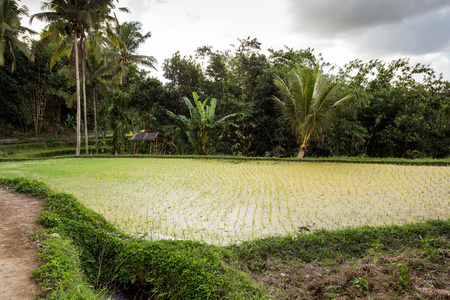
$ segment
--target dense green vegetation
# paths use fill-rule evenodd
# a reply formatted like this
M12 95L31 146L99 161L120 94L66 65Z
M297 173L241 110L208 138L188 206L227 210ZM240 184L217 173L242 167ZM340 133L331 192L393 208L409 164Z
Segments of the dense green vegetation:
M132 239L111 225L100 215L88 209L69 194L52 192L45 184L37 181L28 181L20 178L10 180L2 179L0 183L9 186L17 191L46 198L46 203L40 219L51 233L57 233L64 239L70 239L80 252L79 262L92 283L108 283L116 281L126 289L140 289L145 288L145 292L158 298L169 299L264 299L264 293L244 274L224 264L220 258L220 252L216 247L190 241L178 242L168 241L152 242L136 239ZM53 265L52 257L57 254L58 248L69 246L65 243L53 244L48 243L46 247L54 247L43 255L49 262L34 272L38 280L44 287L50 284L54 286L64 285L63 290L72 287L71 279L76 277L76 267L73 271L69 264L78 265L68 257L64 260L58 255L59 264ZM49 293L59 293L58 288L55 292L51 289Z
M450 165L450 83L426 64L411 65L407 58L386 62L375 59L367 62L356 59L341 67L332 66L312 49L270 49L264 52L258 39L242 39L230 49L218 50L208 46L199 47L192 55L182 57L178 51L163 62L164 82L137 66L155 67L156 62L152 56L137 54L139 46L151 37L138 22L120 22L111 13L115 6L113 0L48 0L43 4L44 11L31 16L48 24L36 40L29 37L32 31L20 24L28 10L13 0L0 0L0 161L26 160L54 156L78 157L84 145L86 155L102 157L113 155L144 157L149 153L170 158L225 158L233 161L250 160L292 161L297 153L307 161L405 164ZM47 229L35 236L44 244L41 260L46 263L34 272L46 299L100 299L105 297L103 290L113 286L140 296L159 299L247 299L288 298L289 280L278 286L259 278L261 274L281 276L277 264L286 269L292 264L299 271L305 264L364 259L370 256L376 269L381 268L371 255L395 255L411 253L417 256L410 263L390 257L383 272L396 279L389 284L394 298L406 295L421 297L422 292L411 285L411 276L428 269L447 278L450 220L435 220L401 226L367 227L265 238L226 247L220 247L192 241L147 241L130 236L110 223L101 215L87 208L72 195L54 192L42 182L20 178L0 178L0 184L17 191L45 198L46 204L40 219ZM363 297L372 292L374 285L359 273L339 286L354 286L346 297ZM311 89L305 89L308 74L322 79L316 87L333 90L333 101L327 102ZM157 143L135 145L130 140L131 134L142 130L160 133ZM337 293L336 287L331 285L316 293L315 297L332 299ZM441 278L427 278L421 282L441 284ZM9 143L5 138L21 136L19 142ZM76 138L63 138L67 134L76 134ZM286 107L290 98L295 105ZM83 130L85 135L84 144L80 138Z
M54 0L47 3L48 12L37 13L34 17L49 22L41 40L33 43L34 64L20 51L23 47L18 44L12 47L14 55L3 53L4 66L0 67L0 136L10 136L18 133L55 134L76 130L78 134L76 154L79 154L81 129L93 133L110 131L115 134L108 151L115 153L133 153L128 134L141 130L159 132L161 139L153 152L169 154L207 153L212 154L273 157L291 157L298 153L299 138L304 148L309 144L305 157L349 156L424 158L442 158L450 156L450 84L426 65L411 65L407 58L386 62L375 60L367 62L355 60L340 68L332 67L311 49L289 49L263 51L257 39L242 39L234 48L227 50L216 50L206 46L200 47L191 56L183 57L177 52L163 62L164 83L147 72L137 68L137 64L152 66L156 63L151 56L137 55L136 50L151 34L142 32L140 23L122 23L109 15L113 1L98 1L93 5L87 0L73 4L72 10L65 10L62 2ZM335 107L325 120L327 125L316 130L314 142L304 138L310 133L300 137L293 124L280 116L273 99L283 99L283 92L273 82L288 82L293 70L300 68L307 70L319 70L330 86L340 85L336 100L352 94L352 100ZM190 112L183 99L194 93L201 99L216 99L216 110L211 124L229 115L234 115L233 124L223 124L208 131L209 150L199 152L187 133L193 131L168 115L168 110L176 116L188 116ZM82 50L79 64L75 63L77 51L68 57L64 55L74 42L73 36L77 36L77 44ZM19 31L12 31L0 41L6 42L14 35L18 37ZM25 12L12 10L19 21ZM14 74L9 66L15 61ZM200 123L196 132L203 131ZM141 152L147 151L142 143ZM65 11L67 16L58 12Z
M277 290L251 279L268 270L271 262L276 261L282 264L295 263L300 270L303 265L313 262L318 263L332 260L345 261L369 256L377 264L376 258L388 253L395 254L409 252L417 253L422 258L410 266L400 260L393 268L394 291L397 296L409 294L419 296L411 287L411 276L425 267L442 272L438 263L450 246L450 220L437 220L402 226L368 227L331 231L322 230L311 234L300 233L295 236L267 238L228 247L218 247L190 241L165 241L153 242L131 238L105 221L103 217L83 206L71 195L53 192L42 182L20 178L10 179L2 178L0 184L16 191L45 198L45 206L40 218L47 228L46 233L42 233L37 237L43 240L45 246L42 251L43 265L33 273L43 289L44 295L52 299L101 299L102 294L92 290L89 285L119 284L122 289L133 291L159 299L264 299L276 295ZM361 290L359 296L372 292L373 286L371 282L365 291ZM356 277L353 283L368 282L364 277ZM435 282L439 282L440 278L434 278Z
M278 97L274 97L274 99L283 119L296 135L300 143L298 158L303 158L308 146L312 140L320 140L324 134L332 125L331 119L334 108L345 101L352 99L352 95L347 95L340 99L338 96L340 85L322 75L318 65L315 69L305 68L298 68L290 73L286 82L277 75L275 79L275 85L279 88L281 95L281 101Z

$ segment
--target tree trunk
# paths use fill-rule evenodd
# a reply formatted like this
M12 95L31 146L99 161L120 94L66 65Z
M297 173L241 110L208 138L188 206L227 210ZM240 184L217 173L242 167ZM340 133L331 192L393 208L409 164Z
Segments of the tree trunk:
M307 145L307 139L305 142L304 140L299 149L299 152L297 158L303 158L305 154L307 147L308 143Z
M94 117L94 128L95 140L95 144L96 154L98 154L98 136L97 119L97 93L94 85L93 94L93 99Z
M306 150L304 148L300 147L300 148L297 158L303 158Z
M77 108L77 118L76 123L77 131L76 136L77 134L76 149L76 155L80 155L81 143L81 115L80 86L79 69L78 48L78 42L76 26L74 30L75 60L75 68L76 86Z
M84 118L85 138L85 146L86 154L89 155L88 144L88 132L87 113L87 109L86 88L86 77L85 73L86 57L84 43L83 37L81 40L81 47L82 63L82 67L83 87L83 100Z

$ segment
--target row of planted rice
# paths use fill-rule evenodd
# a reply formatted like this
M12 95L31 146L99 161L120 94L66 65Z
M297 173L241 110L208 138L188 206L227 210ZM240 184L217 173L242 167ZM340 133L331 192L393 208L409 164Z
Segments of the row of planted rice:
M301 230L333 229L352 226L370 225L401 224L429 219L446 219L450 217L450 167L328 163L185 159L119 159L62 159L34 162L6 163L0 164L0 174L7 177L26 176L42 179L55 189L72 193L90 208L102 214L109 220L132 233L155 239L162 238L191 239L222 245L268 236L292 234Z

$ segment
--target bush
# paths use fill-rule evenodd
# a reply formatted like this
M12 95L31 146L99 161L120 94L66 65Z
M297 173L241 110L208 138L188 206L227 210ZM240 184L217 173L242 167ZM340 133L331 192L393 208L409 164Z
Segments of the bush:
M40 254L40 260L45 263L37 269L32 272L33 276L38 281L42 292L41 296L51 299L103 299L101 294L93 290L84 277L80 262L78 249L67 239L63 239L57 236L41 235L43 248Z

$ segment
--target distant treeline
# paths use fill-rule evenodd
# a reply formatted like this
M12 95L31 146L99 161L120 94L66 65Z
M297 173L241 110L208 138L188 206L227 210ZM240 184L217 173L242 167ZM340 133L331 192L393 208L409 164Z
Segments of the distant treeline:
M114 90L97 88L101 85L112 86L113 82L107 71L95 78L95 61L86 60L87 72L87 127L90 133L94 130L94 109L98 111L98 128L100 132L113 131L120 125L121 116L126 116L126 132L148 131L159 132L164 139L165 153L182 154L192 152L185 132L167 112L188 117L190 113L182 97L192 98L192 93L196 92L201 100L217 98L216 119L232 114L237 114L231 121L208 134L214 146L212 153L228 155L285 157L297 155L299 142L291 129L283 121L274 106L273 96L279 96L279 91L274 84L275 75L283 78L296 66L319 67L329 80L343 82L342 95L352 94L354 98L333 110L335 116L333 125L312 142L305 155L310 157L327 156L353 156L418 158L427 157L440 158L450 156L450 84L426 65L411 65L407 59L385 62L378 60L366 62L355 60L341 68L330 65L311 49L299 50L289 49L262 51L260 43L255 39L240 39L238 44L225 51L217 51L209 47L201 47L189 57L182 57L178 51L161 64L166 81L162 82L134 64L128 65L121 84L116 82ZM72 68L68 68L70 58L64 57L50 70L50 61L56 51L53 43L43 43L37 48L35 61L31 62L21 52L15 55L15 71L11 72L11 61L9 56L5 55L5 65L0 68L0 136L4 137L20 133L31 134L59 134L74 130L76 110L74 105L75 81ZM124 151L133 149L124 134L121 141ZM98 100L97 105L93 105L94 95Z

